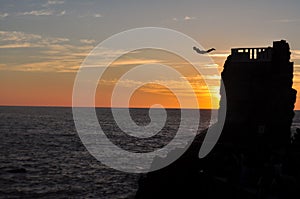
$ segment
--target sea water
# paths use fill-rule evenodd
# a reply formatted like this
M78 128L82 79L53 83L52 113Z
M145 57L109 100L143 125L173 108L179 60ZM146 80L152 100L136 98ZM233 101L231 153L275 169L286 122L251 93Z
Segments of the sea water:
M122 172L110 168L94 158L87 150L82 143L76 131L71 108L47 107L0 107L0 198L7 197L12 198L16 197L29 198L67 198L71 197L82 198L133 198L138 188L138 180L140 175ZM106 134L116 145L120 145L123 149L131 151L146 152L162 147L172 139L176 132L180 123L180 110L176 109L167 109L168 117L166 123L159 136L152 140L128 139L124 133L122 134L112 118L110 109L102 108L97 108L96 110L99 122ZM147 125L151 120L148 109L132 109L130 113L134 121L139 125ZM199 132L210 125L210 110L201 110L201 115L200 128L195 130ZM300 127L300 112L296 111L292 131L294 132L297 127ZM196 110L189 110L192 117Z

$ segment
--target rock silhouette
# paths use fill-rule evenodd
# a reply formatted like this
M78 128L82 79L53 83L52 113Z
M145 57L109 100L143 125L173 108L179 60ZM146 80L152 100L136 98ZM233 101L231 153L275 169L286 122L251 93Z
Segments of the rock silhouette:
M292 89L293 79L293 64L290 60L290 50L287 41L273 41L273 47L259 48L233 48L224 65L221 86L225 88L226 94L221 92L220 111L227 107L225 124L220 139L209 155L202 159L198 159L198 153L207 131L198 134L189 149L177 160L167 167L147 174L141 177L136 198L299 198L300 178L300 152L299 131L292 140L290 128L294 114L294 104L296 100L296 90Z

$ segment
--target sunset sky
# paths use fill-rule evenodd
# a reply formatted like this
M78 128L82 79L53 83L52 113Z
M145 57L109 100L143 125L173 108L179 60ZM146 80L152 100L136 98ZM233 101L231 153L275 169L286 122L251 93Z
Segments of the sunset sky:
M272 41L284 39L290 44L294 66L294 88L300 91L300 0L287 0L283 1L275 0L218 0L188 0L184 1L174 0L110 0L90 1L68 0L27 0L23 1L11 0L0 0L0 105L41 106L71 106L73 85L76 73L85 58L94 47L104 40L115 34L129 29L143 27L161 27L173 29L183 33L194 39L206 49L213 47L218 49L209 55L221 72L225 60L233 47L257 47L272 46ZM179 78L170 74L162 79L152 79L153 83L145 85L135 92L130 102L130 106L139 107L148 106L152 103L160 103L167 107L177 107L178 103L174 95L167 89L158 85L166 81L176 89L182 91L182 95L188 100L189 94L184 91L185 87ZM103 91L96 96L96 106L109 106L108 102L114 79L103 79L99 87ZM201 85L194 85L198 98L204 101L199 107L204 108L219 108L216 103L210 104L207 100L207 89ZM132 64L148 64L147 60L136 58L124 63L127 59L126 55L120 58L120 67ZM121 81L119 86L124 87L124 91L138 82L130 80L129 76ZM206 78L216 82L213 97L217 99L219 79L212 76ZM296 109L300 109L300 95L298 94ZM143 82L143 78L137 74L135 80L139 78L139 83ZM197 81L197 76L188 76L186 77ZM108 57L115 52L106 51ZM120 102L117 106L126 106ZM118 76L111 70L112 75ZM148 62L153 64L153 60Z

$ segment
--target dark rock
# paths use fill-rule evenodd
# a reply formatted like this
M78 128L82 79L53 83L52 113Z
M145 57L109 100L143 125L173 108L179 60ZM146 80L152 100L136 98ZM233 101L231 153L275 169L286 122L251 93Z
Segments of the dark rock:
M283 40L273 42L273 47L261 48L246 48L232 49L231 55L225 61L221 84L227 94L221 92L220 111L227 107L225 124L221 136L213 150L203 160L197 157L204 138L205 132L198 135L187 151L177 160L170 165L160 170L149 173L142 177L139 182L139 189L135 198L299 198L300 178L300 149L299 138L300 130L297 131L292 144L291 139L291 133L290 129L294 114L293 110L297 92L292 88L293 80L293 64L290 60L290 52L288 43Z

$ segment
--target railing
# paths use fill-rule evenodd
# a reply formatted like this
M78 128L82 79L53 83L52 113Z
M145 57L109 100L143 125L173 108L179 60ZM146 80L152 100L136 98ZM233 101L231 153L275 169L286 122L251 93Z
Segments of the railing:
M232 61L239 62L259 61L271 61L272 57L272 48L270 47L266 48L237 48L231 49Z

